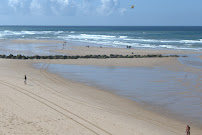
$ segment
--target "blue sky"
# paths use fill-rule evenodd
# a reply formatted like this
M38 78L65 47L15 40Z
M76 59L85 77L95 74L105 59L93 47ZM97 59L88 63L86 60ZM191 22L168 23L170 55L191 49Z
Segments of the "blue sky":
M0 25L102 25L141 26L202 26L202 0L1 0L0 5L0 16L1 18ZM129 8L134 4L136 7L133 9Z

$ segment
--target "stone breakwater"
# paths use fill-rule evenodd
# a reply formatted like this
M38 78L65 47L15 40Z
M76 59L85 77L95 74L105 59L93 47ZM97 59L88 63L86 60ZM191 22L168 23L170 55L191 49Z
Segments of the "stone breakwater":
M91 58L98 59L117 58L153 58L170 57L187 57L187 56L171 55L152 54L144 55L124 55L110 54L109 56L107 55L89 55L81 56L77 55L75 56L59 55L40 56L39 55L31 56L27 56L19 54L20 55L15 55L9 54L11 55L0 55L0 58L11 59L87 59Z

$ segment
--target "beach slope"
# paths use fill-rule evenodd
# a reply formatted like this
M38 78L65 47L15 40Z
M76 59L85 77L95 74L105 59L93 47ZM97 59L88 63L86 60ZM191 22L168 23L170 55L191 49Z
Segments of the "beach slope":
M0 59L1 66L0 67L0 134L22 134L53 135L57 134L62 135L99 135L124 135L122 134L131 135L181 135L185 134L185 129L186 125L173 119L170 119L146 110L134 102L105 91L61 78L46 71L48 64L46 64L40 69L34 69L31 64L37 60L12 60ZM192 126L191 130L193 135L201 135L201 130ZM24 84L24 75L27 74L27 84ZM53 63L50 60L44 61L39 62L48 63Z

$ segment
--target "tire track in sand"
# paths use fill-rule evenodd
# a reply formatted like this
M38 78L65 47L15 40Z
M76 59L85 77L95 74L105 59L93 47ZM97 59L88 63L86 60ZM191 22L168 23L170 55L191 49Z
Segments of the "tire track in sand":
M0 80L0 84L1 84L10 88L21 93L31 98L36 101L37 101L46 106L66 117L83 127L87 129L93 133L97 135L112 135L112 134L105 130L92 123L85 119L64 108L40 96L25 89L9 83L2 80ZM66 114L67 113L69 114Z
M49 65L49 63L45 68L43 67L47 64L44 64L41 68L40 70L41 74L50 80L55 83L63 86L69 89L70 90L72 90L72 88L68 86L65 82L63 82L60 80L56 78L52 77L51 76L47 71L47 69ZM110 107L113 107L121 111L124 111L124 113L125 114L120 113L117 113L116 110L106 108L100 107L101 108L104 110L109 112L109 111L115 114L125 115L126 114L127 115L131 115L131 113L128 113L128 111L121 109L119 108L121 107L118 107L108 102L104 101L100 99L99 100L106 104L108 104L113 105ZM81 91L79 93L76 91L73 92L80 94L82 93L84 95L92 98L93 97L94 99L98 99L96 97L90 96L85 93ZM67 96L69 97L83 103L84 102L73 97ZM93 106L91 107L94 107L98 109L98 107L93 105L89 103L86 104L91 105ZM56 93L63 94L53 89L51 90L55 91ZM51 89L50 87L47 86L47 87Z
M85 106L100 110L110 113L120 115L125 115L125 114L116 112L117 111L109 108L105 108L97 105L90 104L92 103L85 102L82 100L80 100L74 97L67 95L64 96L64 94L54 89L49 86L44 84L37 80L31 77L28 78L32 78L30 80L30 82L32 82L37 85L41 88L43 88L43 90L45 90L64 99L67 101L70 101L75 103L84 105ZM41 70L42 70L43 66L42 67L40 70L40 73L47 78L55 83L59 84L59 83L53 80L48 76L44 74ZM69 89L73 89L69 87L70 86L64 85L63 86L68 88ZM127 114L127 115L131 115L129 114Z
M125 111L123 115L125 114L133 117L138 118L144 121L146 121L160 127L165 128L174 133L180 135L180 133L181 131L177 128L167 123L166 123L159 121L154 120L150 118L144 116L140 114L131 113L131 112L126 109L122 107L115 106L115 105L105 101L102 102L106 102L104 103L109 104L114 107L122 111ZM47 72L47 70L49 66L50 65L45 63L41 68L40 71L42 75L44 75L47 79L48 77L50 81L51 80L55 83L57 83L66 87L70 87L64 82L63 82L60 80L56 78L52 77L50 77L50 73ZM175 131L170 129L169 127L173 128L174 130L175 128ZM86 95L86 94L81 91L79 92L81 92ZM94 97L95 99L97 98L95 97ZM47 65L46 67L44 66ZM44 69L44 73L43 71Z

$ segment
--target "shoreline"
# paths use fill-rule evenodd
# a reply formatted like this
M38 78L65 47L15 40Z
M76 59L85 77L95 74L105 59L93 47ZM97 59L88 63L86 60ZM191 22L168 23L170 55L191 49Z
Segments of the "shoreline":
M158 54L201 54L202 56L202 52L198 50L199 51L191 50L187 50L167 49L157 49L159 48L153 49L151 48L147 49L143 48L143 49L134 47L129 49L129 48L118 47L106 46L106 47L101 45L89 43L76 42L72 41L66 42L68 41L60 40L40 39L7 39L5 40L0 40L1 43L8 42L12 45L14 44L23 45L34 45L32 44L38 45L40 45L35 48L43 49L49 47L59 47L54 50L50 50L48 51L62 54L77 55L75 54L82 55L90 55L88 54L95 55L107 55L114 54L131 55L132 52L136 55ZM50 44L50 46L46 45L49 44ZM117 53L117 52L121 52L122 53ZM98 48L99 50L99 51L97 50ZM102 46L101 48L99 47Z
M108 63L106 59L102 62L99 60L88 59L88 60L83 59L71 60L34 60L33 63L38 63L51 64L78 65L89 66L87 65L102 66L100 67L108 66L113 68L114 67L139 67L152 68L159 67L164 68L172 72L175 72L179 70L192 73L196 72L196 73L201 71L200 69L191 67L185 66L179 62L176 58L158 58L160 59L152 58L151 58L148 63L148 59L147 58L143 59L138 62L132 63L134 64L129 64L128 62L124 63L123 60L129 60L131 63L131 60L129 59L122 59L114 61L113 59L108 59ZM152 107L156 108L155 109L151 108L149 104L150 103L138 103L135 101L121 95L119 95L115 92L105 88L98 86L94 85L90 85L90 86L81 82L62 77L57 73L49 73L54 74L59 77L64 79L65 80L81 84L87 86L92 87L96 89L104 91L108 93L114 94L119 97L122 98L129 100L138 104L145 109L149 111L151 111L163 116L173 119L177 119L182 122L188 122L188 121L194 125L199 128L201 128L202 124L202 122L197 122L193 120L190 119L192 118L185 118L185 116L179 116L182 114L178 114L172 113L172 111L167 112L164 110L163 110L154 104ZM154 61L151 59L155 59Z
M52 52L61 53L67 55L90 55L88 54L95 55L107 55L114 54L131 55L133 52L135 55L139 55L156 54L176 54L201 54L202 56L202 52L200 51L187 50L163 49L144 49L128 48L110 47L101 47L98 45L90 46L86 43L84 44L78 45L75 43L70 43L72 42L68 43L64 46L64 49L61 49L52 51ZM88 45L90 47L87 47ZM85 46L86 44L87 46Z
M146 110L142 106L135 102L121 97L113 94L109 92L103 91L96 88L91 87L72 81L59 77L57 75L46 72L46 69L33 69L32 66L33 61L13 60L2 60L1 58L2 67L5 71L4 65L16 65L16 64L20 67L17 71L18 75L12 75L14 71L2 73L0 74L2 75L0 79L7 82L11 86L22 87L22 90L28 90L27 94L33 96L32 92L33 93L47 100L42 101L46 102L52 106L52 104L46 101L50 101L56 104L60 103L64 108L69 109L83 119L89 119L87 120L94 123L99 127L112 134L122 134L123 132L131 135L135 133L138 135L141 134L163 134L168 135L172 134L175 135L183 133L185 129L186 124L180 122L173 119L162 116L150 111ZM37 111L44 115L41 119L42 122L45 116L50 114L49 113L45 115L44 113L51 111L47 108L47 111L44 112L42 108L37 105L27 106L20 111L17 108L9 113L15 113L15 115L21 115L17 113L20 112L24 117L31 115L32 122L37 121L38 118L33 113ZM21 94L22 99L18 99L16 102L17 104L8 104L4 109L12 108L17 105L19 100L21 100L26 104L35 104L35 102L25 102L24 98ZM21 84L18 79L18 78L24 74L27 74L28 78L28 85L21 86L23 80L21 78ZM193 125L191 125L193 134L200 135L201 130ZM94 128L90 127L91 128L100 134L106 134L106 132L95 130ZM51 130L48 126L50 126L47 122L46 125L42 124L41 126ZM82 130L82 134L92 134L87 132ZM52 119L59 116L53 113ZM29 111L31 108L36 109L36 110L32 112ZM10 92L10 88L7 88L6 92ZM7 80L11 75L13 79ZM28 110L30 114L23 112ZM10 98L11 100L13 98L11 93ZM0 87L5 83L1 83ZM60 124L59 120L56 124ZM87 122L85 126L89 126ZM57 129L58 133L61 132ZM9 69L13 69L11 66ZM30 120L30 117L26 118ZM2 74L6 74L7 76L3 75ZM66 102L68 104L63 104ZM78 128L78 125L75 126ZM42 111L37 110L40 109ZM69 114L67 112L63 112Z
M88 86L78 82L62 78L57 74L53 74L47 71L48 65L52 63L54 64L85 65L113 66L138 67L164 67L172 71L176 71L180 70L190 72L201 72L201 70L196 68L186 66L182 64L175 58L142 58L140 59L95 59L59 60L22 60L0 59L1 64L0 69L0 95L1 99L0 106L0 111L2 115L1 125L2 129L2 133L9 134L15 133L46 134L81 134L88 135L99 134L106 135L113 134L120 135L125 134L130 135L135 134L140 135L144 134L159 135L175 135L184 134L187 123L175 119L175 118L166 116L157 112L148 110L146 104L144 107L138 103L114 94L114 93L94 87ZM75 55L84 53L106 54L110 52L110 51L123 54L131 53L131 50L127 49L119 49L113 48L105 49L96 47L91 49L84 47L79 47L75 50L59 50L65 53ZM191 133L197 135L201 135L202 131L202 127L191 122ZM34 69L32 63L45 63L41 69ZM136 50L137 54L141 54L149 52L148 50ZM26 74L28 78L27 85L24 85L23 77ZM161 51L165 54L172 51ZM155 53L160 51L149 51ZM189 53L197 53L195 52L186 52ZM183 52L175 52L180 54Z

